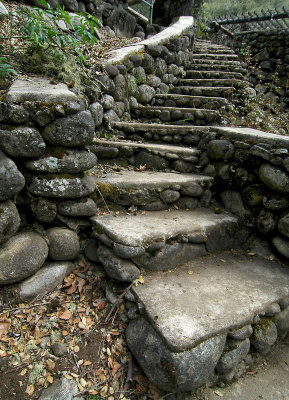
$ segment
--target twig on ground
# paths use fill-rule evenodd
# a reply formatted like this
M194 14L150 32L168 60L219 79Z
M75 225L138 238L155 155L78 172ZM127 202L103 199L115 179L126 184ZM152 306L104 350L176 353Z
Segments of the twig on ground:
M114 310L118 308L121 303L123 298L128 291L134 286L135 282L134 280L122 293L118 298L116 302L113 305L105 320L105 322L107 322L114 311Z
M133 374L134 368L132 354L133 353L129 352L129 361L127 374L126 383L129 382L131 382L133 379Z
M70 354L71 354L73 358L79 372L80 376L82 376L82 371L78 363L77 358L70 345L66 337L64 337L65 340L68 346Z

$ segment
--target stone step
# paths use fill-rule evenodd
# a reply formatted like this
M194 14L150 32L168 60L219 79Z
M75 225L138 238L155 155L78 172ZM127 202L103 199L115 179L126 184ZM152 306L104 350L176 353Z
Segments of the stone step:
M202 46L196 45L194 48L194 53L201 54L216 54L229 55L233 54L234 55L236 54L232 49L223 47L222 46L218 47L214 46Z
M181 86L192 86L213 87L222 87L222 86L226 87L235 86L233 87L239 86L242 84L242 80L238 80L234 78L228 79L206 79L202 78L200 79L179 79L178 81L178 85Z
M231 54L224 54L220 53L216 54L208 53L198 53L194 52L193 57L195 59L201 59L214 60L224 61L222 60L231 61L239 61L239 58L235 53Z
M100 200L104 199L119 205L126 206L137 206L144 210L154 210L154 211L167 209L173 205L181 209L194 209L201 205L208 199L212 197L209 189L213 183L213 178L207 176L188 174L156 172L157 171L138 171L122 170L124 171L104 174L101 178L95 178L95 183L98 189L101 193Z
M113 141L95 140L93 145L89 147L92 152L96 154L100 163L104 160L105 163L112 161L119 164L132 165L137 168L145 166L149 170L172 170L182 172L190 172L197 171L197 167L199 163L199 159L200 151L194 148L184 147L172 145L145 143L139 143L124 141ZM189 133L186 138L190 138Z
M186 78L193 79L242 79L244 74L236 72L220 71L203 71L189 70L187 71L186 72Z
M113 129L118 131L118 133L122 139L127 139L137 141L142 141L149 140L157 142L158 141L166 141L169 135L172 138L166 142L168 143L172 143L176 144L182 141L187 144L191 145L195 145L199 141L200 137L203 133L209 132L210 127L194 126L173 125L165 124L150 123L134 122L124 122L112 121L111 126ZM192 137L196 137L194 141ZM190 137L192 141L189 140Z
M143 106L139 105L139 106L132 109L132 113L136 118L157 119L161 120L163 122L173 122L178 123L182 121L189 123L194 123L197 125L204 125L219 121L220 120L220 116L219 112L215 110L203 109L192 108L178 107L154 106Z
M230 86L213 87L203 86L177 86L171 89L172 93L177 94L185 95L198 96L219 97L223 97L227 98L232 94L235 89L234 87Z
M214 65L214 63L209 60L211 62L207 63L200 63L190 64L192 65L188 68L189 72L190 70L197 71L220 71L237 72L245 75L248 71L242 67L243 66L239 63L232 65L231 64L227 65L222 64Z
M205 64L213 65L214 67L214 69L219 69L219 66L239 67L242 67L242 65L240 61L234 60L225 60L210 58L204 58L194 57L191 64L188 68L190 69L194 69L194 66Z
M284 265L238 251L226 251L196 259L173 271L155 272L144 276L144 284L133 287L136 304L126 334L128 346L149 379L157 386L167 391L174 392L192 391L204 384L214 385L228 382L241 376L257 357L270 351L277 339L285 338L289 330L289 269Z
M131 281L138 277L140 270L148 271L170 270L186 262L219 249L233 248L243 243L247 235L247 231L241 228L236 217L226 212L217 213L208 208L198 208L191 211L185 210L148 211L127 215L112 215L96 216L91 218L95 238L102 242L98 252L98 256L109 276L124 281Z
M228 101L222 97L212 97L194 96L174 94L155 94L155 105L164 106L172 106L185 107L200 108L204 107L207 109L214 109L218 110L222 107L228 105Z

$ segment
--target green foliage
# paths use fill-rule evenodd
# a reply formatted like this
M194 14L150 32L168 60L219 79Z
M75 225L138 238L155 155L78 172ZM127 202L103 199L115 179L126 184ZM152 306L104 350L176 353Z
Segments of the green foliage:
M31 9L23 8L18 11L23 20L23 25L20 30L27 40L31 42L34 47L46 50L51 48L53 52L59 55L68 55L72 52L76 55L79 62L85 63L86 59L82 48L87 43L94 45L98 41L94 31L101 26L98 19L88 14L84 17L82 14L78 14L77 22L75 22L71 16L64 8L57 4L57 9L55 10L44 0L38 2L44 5L46 9L35 7ZM59 27L64 22L70 31L66 32Z
M17 75L17 73L13 66L9 64L7 60L3 57L0 57L0 79L8 78L14 75Z

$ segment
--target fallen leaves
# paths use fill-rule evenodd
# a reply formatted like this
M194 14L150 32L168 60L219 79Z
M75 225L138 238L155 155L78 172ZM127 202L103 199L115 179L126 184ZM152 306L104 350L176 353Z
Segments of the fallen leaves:
M7 335L9 329L11 324L11 320L10 320L6 318L2 318L4 319L0 320L0 338L6 335Z

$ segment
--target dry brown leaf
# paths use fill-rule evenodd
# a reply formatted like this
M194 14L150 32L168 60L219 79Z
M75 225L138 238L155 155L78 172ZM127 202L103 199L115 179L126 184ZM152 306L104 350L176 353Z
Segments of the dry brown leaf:
M35 390L35 388L33 384L29 385L28 385L26 389L26 393L30 396L32 396Z
M0 321L0 337L3 336L7 335L9 329L11 324L11 321L8 319L5 318Z
M49 359L47 359L46 362L46 367L48 371L53 371L55 368L55 362L53 360Z
M70 310L68 309L67 309L58 317L61 319L65 320L69 320L72 316L72 314Z

